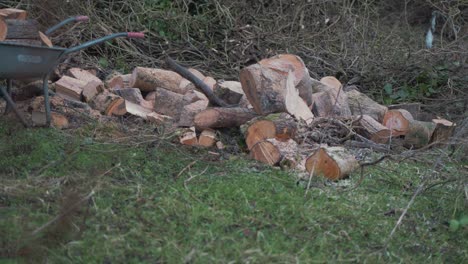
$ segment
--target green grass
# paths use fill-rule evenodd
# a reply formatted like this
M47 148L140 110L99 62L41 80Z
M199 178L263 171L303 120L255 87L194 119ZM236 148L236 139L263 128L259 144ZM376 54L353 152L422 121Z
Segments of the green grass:
M26 130L4 120L0 120L0 249L0 262L11 263L26 261L56 263L182 263L334 263L338 262L377 263L462 263L468 260L467 227L450 232L448 222L468 214L465 197L459 182L449 182L430 189L419 196L386 249L383 246L401 213L428 169L426 165L408 162L399 164L385 162L366 171L365 181L357 188L351 189L358 183L359 175L354 175L349 179L334 184L321 179L314 179L308 192L293 174L261 165L245 158L224 153L219 157L209 154L207 150L188 149L154 137L138 140L138 136L119 143L111 137L112 129L91 125L70 133L47 129ZM67 214L34 236L30 233L63 212ZM448 165L444 171L448 176L463 172L460 165ZM74 204L94 190L92 197L74 208Z

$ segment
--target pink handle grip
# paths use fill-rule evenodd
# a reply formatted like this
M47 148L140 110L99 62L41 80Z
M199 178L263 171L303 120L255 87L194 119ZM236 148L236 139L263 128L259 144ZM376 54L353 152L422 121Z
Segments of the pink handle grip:
M89 21L89 17L87 16L78 16L74 19L78 22L85 22Z
M145 34L141 32L128 32L127 35L128 38L137 38L141 39L145 38Z

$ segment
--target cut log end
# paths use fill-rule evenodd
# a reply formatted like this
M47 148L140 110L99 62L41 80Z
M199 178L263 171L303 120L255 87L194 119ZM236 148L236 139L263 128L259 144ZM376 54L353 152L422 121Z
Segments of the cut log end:
M345 148L339 147L321 147L306 160L306 168L309 173L313 176L318 175L323 176L327 178L332 180L336 180L343 179L359 167L358 162L353 155L347 152Z

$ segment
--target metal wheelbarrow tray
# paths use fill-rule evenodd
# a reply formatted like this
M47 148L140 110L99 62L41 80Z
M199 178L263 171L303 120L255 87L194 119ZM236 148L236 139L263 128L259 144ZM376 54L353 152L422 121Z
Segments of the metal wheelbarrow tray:
M110 35L105 37L90 41L75 47L69 49L57 47L31 46L31 45L5 43L0 42L0 79L7 79L7 90L0 86L0 92L7 101L7 110L11 108L24 125L28 125L17 109L11 97L12 80L31 79L42 79L45 102L47 125L50 125L51 118L49 97L48 84L49 75L64 56L118 37L137 38L144 38L144 34L136 32L124 32ZM48 35L65 24L76 21L86 21L89 19L83 15L65 20L46 31L46 35Z

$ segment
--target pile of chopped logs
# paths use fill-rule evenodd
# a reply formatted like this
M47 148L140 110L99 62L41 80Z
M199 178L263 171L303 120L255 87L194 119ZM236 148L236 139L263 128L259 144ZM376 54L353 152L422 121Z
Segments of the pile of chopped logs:
M23 44L37 46L44 46L53 47L51 40L43 33L38 30L39 25L37 21L33 19L27 19L27 12L23 10L12 8L8 8L4 9L0 9L0 42L18 44Z
M327 76L320 80L312 79L301 57L290 54L284 54L262 60L241 70L239 81L216 80L195 69L185 69L168 58L167 65L175 71L154 68L136 67L131 74L114 73L102 80L96 76L96 72L78 68L70 68L51 85L55 93L51 100L53 112L52 119L53 126L67 128L70 122L65 114L64 106L76 108L92 117L133 115L151 123L170 125L180 128L180 143L192 146L223 148L223 143L217 139L221 128L239 128L245 139L246 145L252 158L270 165L305 170L311 175L321 175L334 180L344 178L359 166L358 159L345 147L348 142L361 143L368 147L388 149L394 142L402 142L407 148L419 148L445 142L452 134L455 126L452 122L423 113L420 104L410 104L387 106L381 105L351 86L344 87L335 77ZM26 19L26 12L14 9L2 9L0 13L0 40L16 42L20 38L30 41L40 39L40 35L34 23ZM34 124L45 125L43 97L34 92L16 95L16 101L36 96L28 108ZM40 91L41 82L24 84L18 91Z

